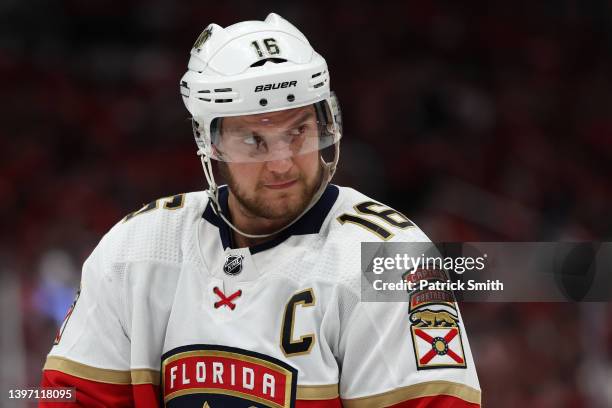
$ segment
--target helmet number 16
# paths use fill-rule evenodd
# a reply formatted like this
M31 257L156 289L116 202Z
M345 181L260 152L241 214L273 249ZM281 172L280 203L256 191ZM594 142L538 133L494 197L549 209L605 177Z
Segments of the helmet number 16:
M280 54L280 50L274 38L267 38L262 40L265 47L267 54L271 56ZM251 44L255 50L259 59L265 56L263 49L258 41L252 41Z

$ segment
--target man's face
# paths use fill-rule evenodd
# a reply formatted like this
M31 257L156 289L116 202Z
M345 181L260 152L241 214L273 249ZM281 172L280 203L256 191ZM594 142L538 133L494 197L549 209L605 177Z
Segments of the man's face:
M220 148L227 147L229 151L239 151L239 146L256 144L267 161L235 162L220 162L220 171L230 187L230 192L242 208L240 210L248 216L264 218L270 220L290 220L298 216L310 202L320 183L321 169L318 149L304 146L313 142L312 138L304 137L305 132L318 132L315 110L312 106L262 114L223 118L221 135L227 139L220 142Z

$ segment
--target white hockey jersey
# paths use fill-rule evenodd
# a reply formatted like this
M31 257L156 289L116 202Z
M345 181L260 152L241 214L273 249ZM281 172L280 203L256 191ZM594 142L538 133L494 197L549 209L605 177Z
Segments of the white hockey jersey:
M415 328L409 314L424 310L401 302L369 303L360 301L360 244L366 241L428 241L427 237L405 217L350 188L329 185L318 202L302 218L271 241L249 248L232 248L230 228L217 217L203 192L183 194L155 201L127 217L111 229L84 264L80 292L56 338L44 368L43 386L77 386L77 402L83 406L257 407L480 407L479 383L460 313L451 327ZM227 190L222 187L219 199L227 214Z

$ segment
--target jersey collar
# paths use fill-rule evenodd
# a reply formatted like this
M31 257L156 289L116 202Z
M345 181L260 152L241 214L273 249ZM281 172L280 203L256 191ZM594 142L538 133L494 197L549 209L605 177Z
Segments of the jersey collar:
M271 240L255 246L249 247L251 255L274 247L283 242L292 235L297 235L318 234L322 226L324 221L335 202L339 194L339 187L329 184L315 205L308 211L295 223L280 233L276 237ZM202 216L207 221L218 228L222 245L224 249L229 247L234 249L231 231L228 225L219 217L215 213L209 201ZM219 203L224 214L229 214L228 200L229 190L227 186L221 186L219 189Z

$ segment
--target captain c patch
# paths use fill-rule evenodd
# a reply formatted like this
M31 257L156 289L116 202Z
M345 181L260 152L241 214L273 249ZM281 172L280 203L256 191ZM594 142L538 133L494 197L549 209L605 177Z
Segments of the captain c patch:
M263 354L237 348L215 345L199 344L179 347L163 354L161 371L162 377L162 398L166 407L207 407L211 408L228 407L244 408L259 407L294 408L297 388L297 370L285 362Z

